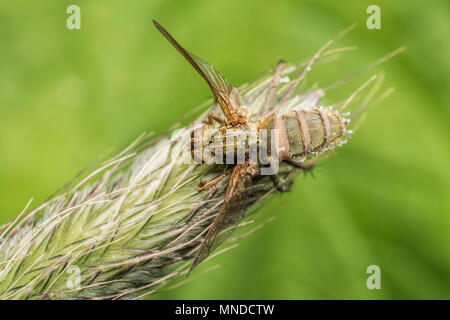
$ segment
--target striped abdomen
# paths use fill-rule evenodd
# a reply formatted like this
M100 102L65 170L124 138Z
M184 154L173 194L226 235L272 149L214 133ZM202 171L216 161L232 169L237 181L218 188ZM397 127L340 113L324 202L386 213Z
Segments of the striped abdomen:
M335 112L328 110L315 108L306 110L293 110L281 115L275 115L267 124L268 133L272 129L278 129L279 135L280 160L291 159L299 156L303 156L313 152L322 150L332 144L343 135L346 127L346 119ZM270 135L267 142L270 143Z

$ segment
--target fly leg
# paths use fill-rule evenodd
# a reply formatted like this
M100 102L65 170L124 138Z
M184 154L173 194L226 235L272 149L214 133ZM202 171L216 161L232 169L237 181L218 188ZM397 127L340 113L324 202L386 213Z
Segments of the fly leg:
M197 188L198 191L202 191L210 188L214 186L226 177L231 171L231 167L227 167L219 176L208 182L201 181Z
M283 70L287 63L282 60L280 61L279 61L274 75L272 80L267 89L267 90L264 102L260 112L261 115L265 115L273 106L273 103L275 98L276 90L280 82L280 78Z
M290 184L286 184L281 180L279 179L277 175L272 175L268 176L270 177L272 181L274 186L277 190L277 191L282 192L286 192L290 190Z
M216 121L218 123L222 125L226 125L227 123L225 119L218 115L213 113L209 113L211 114L208 114L208 119L203 121L204 124L211 125Z
M283 160L292 166L296 168L297 168L301 169L305 171L309 171L313 169L314 165L314 163L306 164L289 159L287 159Z

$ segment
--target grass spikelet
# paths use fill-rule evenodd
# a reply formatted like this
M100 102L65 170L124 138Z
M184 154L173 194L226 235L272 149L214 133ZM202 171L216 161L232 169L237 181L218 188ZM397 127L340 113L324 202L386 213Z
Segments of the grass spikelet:
M196 186L203 180L210 180L220 174L224 167L217 165L196 165L191 162L186 149L192 126L178 127L167 134L155 139L150 135L142 135L127 148L112 158L84 171L45 202L30 211L31 201L14 221L0 228L0 299L141 299L159 290L180 275L186 274L193 257L222 203L228 178L224 179L212 190L198 193ZM295 107L319 107L326 90L314 89L299 92L286 100L286 93L295 89L299 79L303 79L312 64L310 58L301 63L288 65L283 71L282 80L275 97L276 108L280 111ZM250 115L258 114L274 75L272 71L260 79L239 87ZM250 208L276 192L268 176L258 179L250 189L244 206ZM299 169L284 164L277 175L284 188L288 189ZM353 49L347 47L325 51L321 57L329 57ZM306 161L315 162L327 156L324 151L310 157ZM210 110L218 112L216 104L210 103L200 119L205 119ZM375 93L372 89L363 104L368 107ZM354 97L361 94L362 88L344 102L344 107L351 103ZM242 237L238 236L231 239L238 240ZM317 55L314 60L322 60ZM381 85L377 82L376 91ZM358 109L362 115L365 111Z

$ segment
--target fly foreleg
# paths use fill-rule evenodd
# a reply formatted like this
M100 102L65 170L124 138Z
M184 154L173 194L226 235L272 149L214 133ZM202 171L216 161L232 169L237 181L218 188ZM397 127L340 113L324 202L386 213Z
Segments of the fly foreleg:
M272 181L275 188L280 192L285 192L290 190L291 184L292 183L286 183L286 181L281 178L281 179L275 174L269 176ZM312 170L314 166L314 163L306 164L289 159L285 159L284 161L290 165L296 168L302 169L303 171L308 172Z

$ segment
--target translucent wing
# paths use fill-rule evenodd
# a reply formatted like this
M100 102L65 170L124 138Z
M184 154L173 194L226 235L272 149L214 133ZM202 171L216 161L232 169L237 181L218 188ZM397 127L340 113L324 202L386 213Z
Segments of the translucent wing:
M176 49L194 68L208 84L217 100L222 110L229 122L233 122L233 114L238 113L236 102L230 98L230 94L232 87L227 81L224 76L211 65L186 50L157 22L153 20L155 26Z
M224 203L211 226L205 238L202 243L191 267L190 270L191 271L206 258L213 251L229 237L239 223L245 216L245 207L242 206L245 195L246 182L249 178L249 174L251 170L251 165L247 164L239 164L234 167L225 195Z

